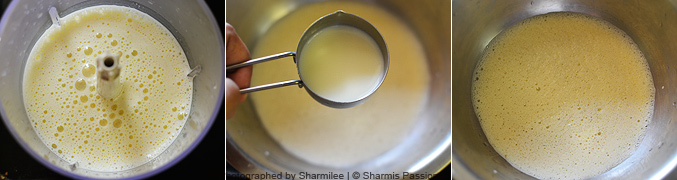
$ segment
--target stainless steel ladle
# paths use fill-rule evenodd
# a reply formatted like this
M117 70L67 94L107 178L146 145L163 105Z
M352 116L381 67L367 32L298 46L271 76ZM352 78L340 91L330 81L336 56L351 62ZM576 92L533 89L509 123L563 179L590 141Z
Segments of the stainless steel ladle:
M240 90L241 94L281 87L292 85L297 85L300 87L305 87L306 91L317 101L324 105L335 108L347 108L361 104L378 89L384 80L388 70L389 63L389 59L387 47L383 38L379 32L374 26L364 19L358 16L340 10L322 17L310 25L302 35L297 48L298 53L292 52L286 52L250 60L237 64L226 67L227 72L239 68L273 60L291 56L296 64L300 80L292 80L258 86ZM310 88L304 85L299 64L303 59L300 55L306 44L315 34L328 27L338 25L350 26L365 32L375 41L379 48L383 57L383 62L384 69L377 86L364 96L349 102L342 102L334 101L319 95Z

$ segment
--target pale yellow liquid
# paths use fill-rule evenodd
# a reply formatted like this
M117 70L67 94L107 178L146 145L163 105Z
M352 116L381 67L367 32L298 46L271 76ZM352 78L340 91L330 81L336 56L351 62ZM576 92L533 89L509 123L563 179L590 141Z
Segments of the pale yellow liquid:
M320 96L335 102L350 102L362 99L367 96L376 89L384 73L384 58L376 42L366 33L356 28L343 25L334 25L326 28L318 32L308 41L299 57L299 63L300 75L303 79L305 86Z
M379 30L388 46L390 54L390 64L387 77L379 89L362 104L351 108L343 109L330 108L317 102L304 90L293 86L251 93L250 95L262 124L274 139L289 152L310 163L322 166L330 166L334 167L347 166L370 160L386 152L401 142L410 132L428 96L429 77L423 49L413 32L393 15L377 7L353 2L322 2L308 5L297 9L271 26L253 49L252 57L261 57L281 52L294 51L301 36L307 27L320 17L340 10L360 16L370 22ZM299 79L293 60L278 60L254 65L251 85L258 85L294 79Z
M553 13L527 19L505 30L488 45L473 78L473 102L483 130L493 148L513 166L525 173L541 179L582 179L597 176L616 166L629 157L637 148L643 138L652 115L655 91L647 62L636 45L624 32L607 22L580 14L566 13Z
M192 92L192 79L185 76L190 69L182 49L177 41L164 26L146 14L131 8L116 6L96 6L79 10L62 18L60 27L53 25L41 36L32 50L25 68L23 87L23 93L27 114L42 141L58 156L71 163L78 163L79 167L100 171L116 171L132 168L148 162L166 149L174 140L182 128L190 111ZM120 76L121 94L117 99L104 99L96 93L96 57L106 51L121 54L120 63L122 67Z

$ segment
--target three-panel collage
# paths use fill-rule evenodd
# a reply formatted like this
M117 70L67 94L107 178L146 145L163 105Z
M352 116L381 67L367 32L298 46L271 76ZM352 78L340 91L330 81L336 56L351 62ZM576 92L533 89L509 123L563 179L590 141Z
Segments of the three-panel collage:
M677 57L677 1L586 1L540 0L493 1L489 0L237 0L214 1L196 0L1 0L0 8L0 179L114 179L355 180L410 179L453 180L498 179L677 179L677 130Z
M0 8L0 179L224 179L247 180L272 179L451 179L451 1L437 0L416 2L400 0L391 1L335 0L318 1L296 0L236 0L216 1L194 0L2 0Z

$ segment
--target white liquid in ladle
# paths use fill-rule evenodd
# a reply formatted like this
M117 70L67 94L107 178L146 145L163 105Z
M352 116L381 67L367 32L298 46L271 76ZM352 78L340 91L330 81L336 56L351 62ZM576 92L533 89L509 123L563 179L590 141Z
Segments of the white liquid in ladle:
M318 95L335 102L350 102L362 99L367 96L377 88L384 72L384 58L376 42L366 33L356 28L343 25L336 25L325 28L313 36L304 47L300 55L299 61L300 75L303 79L304 83L307 87Z

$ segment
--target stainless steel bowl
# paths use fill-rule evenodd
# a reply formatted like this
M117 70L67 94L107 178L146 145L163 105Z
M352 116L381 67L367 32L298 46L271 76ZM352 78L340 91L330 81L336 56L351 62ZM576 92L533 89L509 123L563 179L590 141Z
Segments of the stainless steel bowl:
M450 143L451 139L450 124L450 61L450 14L450 1L430 1L412 2L404 0L387 1L359 2L378 6L391 12L396 15L416 33L426 53L430 78L429 97L424 112L420 114L411 134L399 145L385 154L368 162L351 167L339 168L316 166L304 161L285 151L269 134L258 119L256 111L249 99L240 105L235 118L227 121L226 146L227 162L243 174L254 174L286 172L290 173L307 172L338 172L369 171L373 173L399 173L405 172L416 173L435 173L450 162ZM260 36L265 33L272 24L297 8L316 1L299 1L289 0L277 1L267 0L262 1L230 0L226 3L226 21L234 26L248 48L254 48ZM296 38L289 41L298 41Z
M629 158L613 169L593 179L656 179L665 178L677 164L677 125L673 121L677 115L677 1L650 1L632 0L620 2L608 0L597 1L565 0L532 1L528 0L508 1L453 1L452 23L455 27L452 32L453 82L453 115L452 119L453 135L453 170L454 178L461 179L534 179L513 167L500 156L489 144L474 113L471 98L471 80L473 71L486 45L500 32L515 23L532 16L553 12L565 11L583 13L604 19L626 32L637 44L647 58L656 88L654 114L646 135L639 148Z

